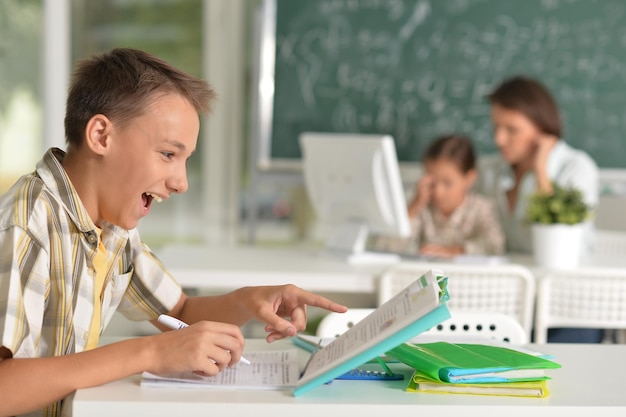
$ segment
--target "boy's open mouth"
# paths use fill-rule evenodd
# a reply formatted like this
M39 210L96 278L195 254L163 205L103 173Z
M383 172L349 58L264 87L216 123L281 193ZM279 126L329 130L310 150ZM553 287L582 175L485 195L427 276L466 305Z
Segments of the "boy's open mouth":
M153 196L147 193L143 193L142 196L143 204L144 208L149 208L152 202L153 198Z
M156 200L156 202L161 202L163 199L159 196L155 194L148 192L142 193L142 197L144 208L148 208L150 207L153 200Z

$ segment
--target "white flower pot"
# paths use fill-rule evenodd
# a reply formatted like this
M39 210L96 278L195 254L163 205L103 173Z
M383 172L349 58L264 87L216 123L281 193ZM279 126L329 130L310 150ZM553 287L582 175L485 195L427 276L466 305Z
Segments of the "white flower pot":
M577 267L579 263L582 253L584 230L584 223L572 225L558 224L547 225L541 224L532 224L533 250L535 263L540 267L560 269L568 269Z

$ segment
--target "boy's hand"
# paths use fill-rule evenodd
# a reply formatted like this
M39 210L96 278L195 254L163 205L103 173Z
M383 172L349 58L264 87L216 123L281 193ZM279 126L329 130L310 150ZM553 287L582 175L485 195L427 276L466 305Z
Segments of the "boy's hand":
M202 375L213 376L222 371L225 367L229 367L238 363L241 357L245 342L239 327L232 324L206 321L201 321L182 329L168 331L151 337L153 344L155 359L149 363L154 364L154 368L146 370L156 374L187 371L192 370Z
M250 315L260 321L266 323L265 330L269 333L266 338L268 343L287 337L294 336L297 332L305 330L307 320L306 305L322 308L330 311L344 313L348 308L323 297L304 290L294 285L248 287L241 290L243 298L240 304L249 311Z

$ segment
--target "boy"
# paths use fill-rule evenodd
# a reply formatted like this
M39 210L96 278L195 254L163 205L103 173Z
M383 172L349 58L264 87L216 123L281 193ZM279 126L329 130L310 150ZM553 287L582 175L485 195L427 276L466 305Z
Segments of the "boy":
M195 149L199 127L198 113L208 112L214 93L204 81L185 74L146 52L129 49L116 49L80 63L73 78L67 102L65 123L67 152L51 148L38 164L35 172L20 179L0 200L0 384L2 416L32 412L36 415L52 416L61 415L66 397L77 389L94 386L144 371L158 373L192 370L212 376L239 361L245 341L238 327L255 318L266 323L267 342L293 335L306 326L306 304L342 313L347 308L291 285L272 287L246 287L218 297L188 297L141 240L136 229L139 219L148 214L152 203L187 190L186 161ZM188 328L147 337L132 339L98 348L98 337L116 309L132 320L153 320L164 312L191 324Z

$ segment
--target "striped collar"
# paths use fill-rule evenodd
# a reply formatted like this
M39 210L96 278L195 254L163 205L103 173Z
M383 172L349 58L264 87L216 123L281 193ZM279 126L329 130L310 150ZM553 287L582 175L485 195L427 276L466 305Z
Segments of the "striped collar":
M66 211L79 230L85 234L88 242L96 248L98 241L98 235L96 231L96 226L88 213L71 181L62 165L62 162L66 154L64 151L58 148L50 148L38 163L36 170L37 174L51 191L55 195L60 199ZM105 222L102 228L102 236L106 241L110 231L119 238L126 239L128 236L128 231L118 226Z

